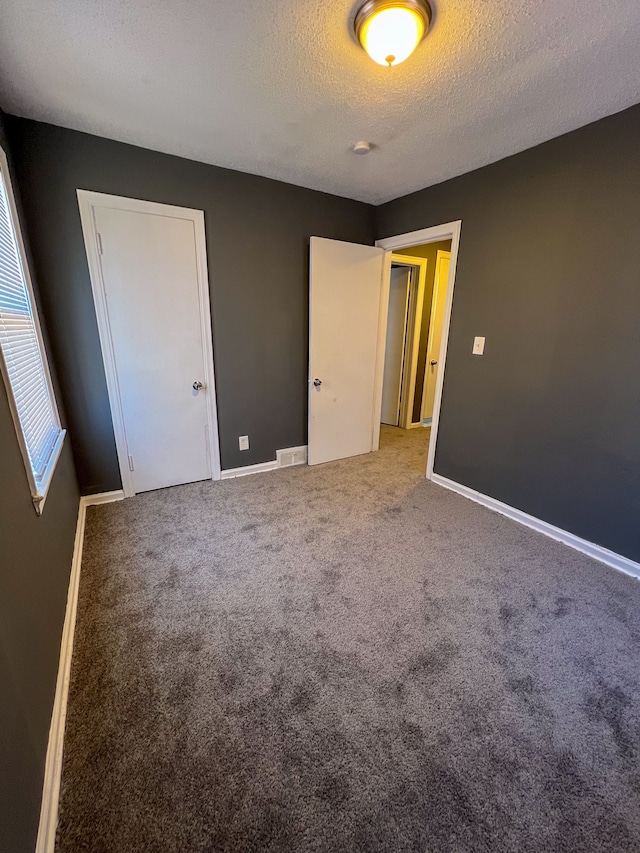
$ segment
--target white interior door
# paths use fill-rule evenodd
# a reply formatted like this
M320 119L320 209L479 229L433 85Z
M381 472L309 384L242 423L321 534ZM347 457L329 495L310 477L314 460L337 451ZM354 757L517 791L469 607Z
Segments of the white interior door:
M429 332L426 357L422 412L423 423L432 424L436 386L439 368L439 361L445 312L447 301L447 287L451 256L451 252L438 251L436 263Z
M312 237L310 251L310 321L308 461L311 465L370 452L373 444L373 420L379 416L374 411L377 347L384 251L379 248Z
M194 221L170 214L162 215L112 207L93 206L93 213L101 252L99 260L129 467L134 493L211 478L212 473L209 443L206 371ZM202 390L194 390L193 383L202 383Z
M395 426L399 424L403 371L406 342L408 309L411 278L410 268L395 266L391 270L383 381L381 423Z

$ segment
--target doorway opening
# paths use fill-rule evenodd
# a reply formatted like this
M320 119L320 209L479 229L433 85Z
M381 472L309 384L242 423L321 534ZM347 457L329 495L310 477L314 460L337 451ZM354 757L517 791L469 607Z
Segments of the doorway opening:
M410 247L403 254L392 252L387 321L381 416L381 424L400 428L405 430L431 427L435 392L448 272L451 254L451 240Z
M406 447L407 453L399 458L422 458L426 466L433 411L449 266L451 255L451 239L409 247L401 253L392 252L390 277L382 397L380 447L393 445L397 450L401 444ZM421 434L408 432L417 428Z
M308 465L316 465L379 450L382 418L390 423L389 429L403 430L416 436L430 432L426 476L432 476L461 222L459 221L379 240L374 247L311 236L309 275ZM440 262L441 300L433 299L427 284L428 258L422 257L420 247L429 252L443 240L450 251L445 259L445 248ZM397 307L398 326L395 330L389 328L390 298ZM431 310L440 305L441 322L431 324ZM394 351L395 362L388 358L385 384L385 354L389 332L389 352ZM441 330L441 340L432 335L430 350L428 329L432 326ZM422 322L427 291L429 326ZM431 260L435 287L437 256ZM391 285L392 267L396 268L393 289ZM420 335L424 335L421 357ZM386 413L383 417L383 393Z
M377 241L376 245L386 250L386 263L388 274L383 274L381 322L379 332L379 345L384 353L383 366L378 368L381 378L380 432L377 447L405 442L426 460L427 478L432 476L443 380L461 223L457 222Z

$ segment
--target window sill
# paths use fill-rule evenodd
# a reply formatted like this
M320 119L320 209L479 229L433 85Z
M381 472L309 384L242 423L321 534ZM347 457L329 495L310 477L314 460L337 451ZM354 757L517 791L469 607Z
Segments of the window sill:
M61 429L58 435L50 456L48 464L42 477L38 483L36 483L32 495L33 504L36 512L40 517L42 515L47 495L63 445L67 430Z

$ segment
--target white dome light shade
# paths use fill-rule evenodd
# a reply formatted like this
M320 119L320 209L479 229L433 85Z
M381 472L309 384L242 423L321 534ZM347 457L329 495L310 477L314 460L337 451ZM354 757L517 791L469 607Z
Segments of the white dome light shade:
M368 0L357 13L354 25L357 37L364 49L375 62L383 66L394 66L406 60L413 52L425 35L431 19L431 9L424 0L398 0L394 2L387 0Z

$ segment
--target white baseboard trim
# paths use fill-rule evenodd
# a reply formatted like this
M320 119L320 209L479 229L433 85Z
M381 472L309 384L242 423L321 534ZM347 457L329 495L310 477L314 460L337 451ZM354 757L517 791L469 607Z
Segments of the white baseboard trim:
M640 579L640 564L632 560L548 523L461 484L433 472L432 481L509 518L587 555L613 568L626 574Z
M98 505L123 500L124 498L124 494L123 490L117 490L115 491L107 492L84 496L80 499L85 503L85 506Z
M46 759L39 827L36 845L36 853L54 853L58 814L65 728L73 646L86 518L86 507L121 500L125 497L122 490L80 497L65 616L63 627L59 664Z
M277 456L276 460L224 470L221 471L221 479L224 480L259 473L306 464L307 460L307 445L289 448L276 451ZM287 457L295 457L296 461L288 463L285 461Z
M278 464L276 460L272 461L229 469L221 470L221 479L223 480L274 470L278 468Z
M54 853L61 779L64 738L71 665L76 618L81 565L85 528L86 508L96 496L80 498L64 624L63 629L55 696L50 728L46 759L39 827L36 845L36 853Z

